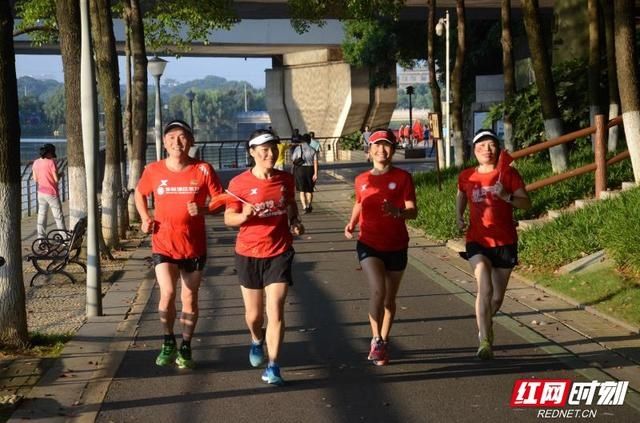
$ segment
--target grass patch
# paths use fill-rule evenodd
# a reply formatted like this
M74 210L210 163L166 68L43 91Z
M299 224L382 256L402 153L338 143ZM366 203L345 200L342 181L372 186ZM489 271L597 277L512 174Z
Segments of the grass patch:
M615 261L617 268L629 276L640 276L640 258L635 247L640 244L640 233L630 228L631 223L640 221L640 189L634 189L623 193L617 198L601 201L586 208L563 215L548 224L522 232L519 237L519 257L522 265L537 271L551 271L565 264L602 249Z
M577 300L586 305L590 305L601 311L626 321L636 326L640 326L640 285L632 279L610 268L602 268L592 272L575 274L561 275L546 273L536 273L534 277L541 284Z
M30 333L30 347L25 353L30 354L40 357L54 358L60 355L65 345L74 335L70 333L56 334L47 334L38 332Z

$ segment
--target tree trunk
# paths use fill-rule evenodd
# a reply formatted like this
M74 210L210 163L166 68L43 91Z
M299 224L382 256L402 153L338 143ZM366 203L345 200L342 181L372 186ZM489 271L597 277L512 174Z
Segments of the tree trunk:
M609 1L601 0L600 6L603 14L604 19L607 66L608 94L609 104L609 120L617 117L620 113L620 103L618 90L615 44L613 7ZM608 144L608 152L616 152L619 134L619 126L614 126L609 129Z
M589 28L588 26L589 40L588 71L588 78L590 125L595 127L595 115L601 113L600 100L600 69L599 24L599 19L598 0L588 0L588 14ZM592 134L591 138L592 142L592 146L595 146L596 135Z
M535 77L541 104L546 136L548 140L562 135L563 127L561 119L551 71L550 61L542 37L538 12L538 0L522 0L522 10ZM568 165L567 146L563 144L549 149L553 173L560 173L565 171Z
M504 86L505 103L507 107L503 117L504 133L504 145L506 150L513 152L517 148L513 134L513 123L510 115L508 109L515 95L515 72L511 26L511 0L502 0L501 7L501 20L502 26L501 41L503 52L503 64Z
M86 216L87 212L87 194L81 123L80 100L80 48L81 44L80 25L80 15L79 2L75 0L57 0L56 5L56 15L59 31L59 41L63 65L66 106L65 116L66 122L66 129L69 188L69 227L73 227L79 218Z
M147 138L147 61L144 40L144 31L139 0L129 0L131 23L131 46L134 64L134 79L132 100L132 143L130 147L129 181L128 185L129 189L135 189L144 167ZM134 202L134 196L129 196L129 214L132 221L140 222Z
M126 169L126 164L129 160L131 156L132 134L132 111L131 113L132 105L131 64L131 50L130 17L126 9L123 17L125 24L125 29L126 33L125 38L125 79L125 96L124 123L123 128L124 144L126 147L126 154L122 154L121 159L122 163L121 168L121 172L123 187L123 194L120 212L122 216L120 230L122 239L126 237L126 230L130 227L129 211L127 206L129 193L128 184L128 179Z
M439 163L439 167L442 169L446 167L444 150L442 126L442 105L440 88L438 82L435 68L434 47L435 25L436 0L427 0L428 10L428 23L427 40L428 48L427 57L429 77L429 82L434 112L438 117L438 132L441 136L436 140Z
M634 4L633 0L616 0L614 4L615 22L615 45L618 83L621 102L625 134L632 164L635 182L640 184L640 93L638 88L637 61L637 56L635 45Z
M91 26L93 45L96 60L97 76L99 91L102 97L105 116L105 131L106 149L104 174L101 197L102 210L101 215L102 233L107 247L116 249L119 245L119 236L117 215L118 203L122 189L120 170L120 146L122 142L122 131L121 108L118 64L110 5L108 0L90 0Z
M464 161L463 114L462 82L466 43L465 30L465 7L464 0L456 0L457 34L457 40L456 57L451 79L451 86L453 98L452 103L453 107L452 120L452 143L454 147L454 162L455 166L461 167Z
M28 344L28 339L24 284L23 279L21 233L21 208L12 205L21 204L21 178L20 161L15 159L20 157L20 134L17 85L15 66L15 54L13 44L13 30L14 24L10 2L0 2L0 202L4 209L0 215L0 255L7 261L0 269L0 344L21 348Z

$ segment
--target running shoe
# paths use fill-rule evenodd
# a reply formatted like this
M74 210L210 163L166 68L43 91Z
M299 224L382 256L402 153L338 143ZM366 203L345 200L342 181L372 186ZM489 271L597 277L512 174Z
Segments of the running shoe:
M379 338L373 338L371 341L370 351L368 356L368 360L379 361L383 359L384 353L384 342Z
M388 341L382 341L382 347L381 345L382 355L380 360L372 360L374 365L379 366L387 365L389 361L389 345Z
M494 337L493 326L490 326L489 332L488 332L487 336L487 340L493 347L494 341ZM478 332L478 340L481 341L482 341L481 334L482 333Z
M483 360L489 360L493 358L493 354L492 350L491 345L488 340L482 340L480 343L477 353L477 357Z
M271 364L265 370L261 377L264 382L278 386L282 386L285 382L280 374L280 367L276 364Z
M264 346L263 348L264 339L258 343L252 342L250 347L249 356L249 360L252 367L258 367L262 365L264 361Z
M191 369L195 367L195 363L192 359L192 352L190 347L186 345L182 345L179 350L176 357L175 362L179 369L184 369L186 368Z
M156 359L156 365L161 366L166 366L172 363L176 357L177 349L175 343L163 343L160 353Z

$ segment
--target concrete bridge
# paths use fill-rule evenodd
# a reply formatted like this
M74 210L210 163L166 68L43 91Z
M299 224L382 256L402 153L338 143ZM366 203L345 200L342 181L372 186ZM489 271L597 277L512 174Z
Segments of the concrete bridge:
M387 88L370 88L368 69L355 67L345 61L340 47L345 33L339 20L329 19L323 27L314 26L305 34L297 34L290 25L287 2L282 0L241 1L233 2L240 21L229 30L211 32L207 43L193 43L190 50L182 56L225 57L271 57L273 61L272 68L266 71L267 108L274 128L280 135L290 135L295 127L302 132L313 131L319 135L336 138L356 131L366 125L372 127L388 125L395 107L397 94L395 83ZM468 5L467 18L499 18L500 0L477 0ZM58 45L33 46L26 34L15 39L15 48L17 54L59 54ZM407 0L400 19L425 21L428 12L424 1ZM114 27L119 53L124 51L124 26L122 21L116 21ZM442 15L445 8L455 8L455 0L443 0L438 2ZM548 7L553 4L553 0L540 0L540 7ZM327 160L332 160L335 147L327 151Z

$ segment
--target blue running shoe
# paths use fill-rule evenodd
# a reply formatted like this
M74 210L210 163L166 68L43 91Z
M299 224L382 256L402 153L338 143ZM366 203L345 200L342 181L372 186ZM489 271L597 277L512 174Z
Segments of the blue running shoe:
M252 342L250 348L249 355L249 359L250 363L253 367L257 367L261 366L264 362L264 346L263 348L264 339L258 343Z
M263 381L273 385L280 386L284 385L285 381L283 379L280 374L280 367L276 364L272 364L267 367L262 376Z

